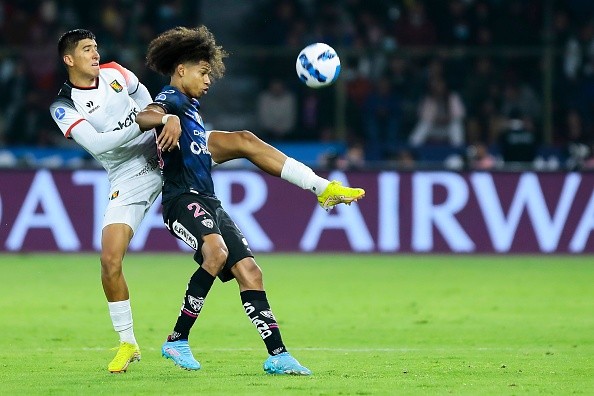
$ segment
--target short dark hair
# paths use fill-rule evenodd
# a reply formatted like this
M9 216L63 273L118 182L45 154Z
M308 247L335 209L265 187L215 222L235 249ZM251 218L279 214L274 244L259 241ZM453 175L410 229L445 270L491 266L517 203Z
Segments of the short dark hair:
M208 62L211 68L211 74L213 78L218 78L222 77L225 71L225 67L223 59L229 55L222 48L216 44L214 36L204 25L195 28L177 27L164 32L150 42L146 58L146 62L149 68L163 75L170 76L174 73L176 66L182 63L204 61Z
M90 39L95 40L96 38L94 34L90 31L85 29L75 29L69 31L65 33L59 38L58 43L58 52L60 57L62 57L67 53L72 53L76 47L79 41L86 39Z

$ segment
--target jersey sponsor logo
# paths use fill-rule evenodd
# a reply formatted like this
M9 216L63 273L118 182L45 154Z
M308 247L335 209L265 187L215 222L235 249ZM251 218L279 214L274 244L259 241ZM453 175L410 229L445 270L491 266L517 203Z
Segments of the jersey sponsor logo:
M160 93L155 97L155 101L163 101L167 99L167 95L170 94L172 94L176 91L172 90L165 90Z
M197 155L205 154L210 155L210 153L206 145L207 144L199 143L192 141L191 145L190 143L190 148L191 152Z
M158 160L155 158L150 158L144 168L135 175L132 177L137 177L145 175L158 168Z
M117 80L113 80L110 84L110 85L114 91L118 93L122 91L123 89L122 84L121 86Z
M113 192L110 196L109 200L113 200L117 198L119 195L119 190L117 190Z
M118 121L118 126L112 130L116 131L125 128L130 127L135 121L136 115L137 115L139 111L135 106L130 112L126 118L122 121Z
M212 219L205 219L200 222L204 225L204 226L209 228L213 228L214 223Z
M197 250L198 246L198 242L196 238L181 224L176 220L172 226L172 230L177 237L182 240L192 248L192 249Z
M86 108L87 106L90 110L88 112L89 114L93 112L99 108L100 107L99 105L95 106L94 105L93 101L88 101L86 104Z
M262 339L265 339L271 335L272 335L272 331L271 331L269 326L261 319L260 319L258 315L251 316L256 310L254 306L251 303L247 302L243 304L244 308L246 314L250 320L256 327L261 336Z
M54 117L55 115L56 119L61 120L63 119L66 113L64 108L60 107L58 107L54 112Z

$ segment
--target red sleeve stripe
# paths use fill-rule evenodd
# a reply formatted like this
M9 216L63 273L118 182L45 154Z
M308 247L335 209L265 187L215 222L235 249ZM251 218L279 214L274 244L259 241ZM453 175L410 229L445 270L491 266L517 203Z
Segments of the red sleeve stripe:
M70 126L66 132L64 136L67 138L68 138L73 128L81 122L85 120L86 119L79 119Z
M116 62L111 62L104 64L100 65L100 68L110 68L114 69L118 71L122 74L125 79L127 85L129 85L129 76L127 70Z

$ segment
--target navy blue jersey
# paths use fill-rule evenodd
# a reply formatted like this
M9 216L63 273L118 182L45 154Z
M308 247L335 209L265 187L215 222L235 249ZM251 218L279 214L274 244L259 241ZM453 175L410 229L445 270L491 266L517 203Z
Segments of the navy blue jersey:
M182 132L179 141L180 149L161 153L161 166L164 178L164 182L161 199L165 202L183 193L196 192L206 196L215 197L213 180L211 174L212 159L207 147L205 126L199 112L200 105L198 100L187 96L174 87L167 85L155 98L154 104L161 106L167 113L177 115L180 119Z

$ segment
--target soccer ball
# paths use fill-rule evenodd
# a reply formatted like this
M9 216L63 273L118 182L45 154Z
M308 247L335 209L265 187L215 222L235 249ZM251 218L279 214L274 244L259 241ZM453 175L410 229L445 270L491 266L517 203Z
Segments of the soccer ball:
M304 48L298 55L296 63L296 71L301 81L311 88L321 88L332 84L338 78L341 69L340 60L335 50L325 43L315 43Z

